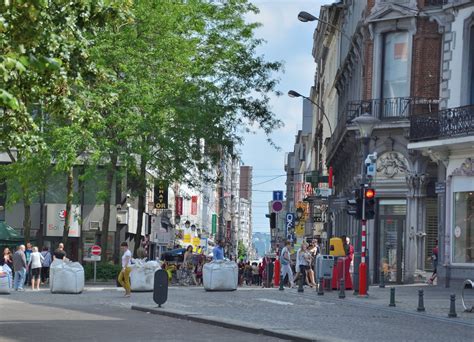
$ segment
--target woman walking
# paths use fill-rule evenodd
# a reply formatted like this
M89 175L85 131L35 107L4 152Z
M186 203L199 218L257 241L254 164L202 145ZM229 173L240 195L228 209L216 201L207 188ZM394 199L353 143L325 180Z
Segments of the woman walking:
M11 270L13 273L13 259L12 254L9 248L7 247L6 247L3 252L3 256L0 260L0 266L2 266L7 265Z
M312 287L315 287L316 285L314 282L314 273L312 272L310 267L311 263L311 255L309 251L308 250L308 244L305 242L303 242L300 248L299 253L299 264L301 276L303 277L303 281L306 280L307 284Z
M40 284L40 276L42 265L42 263L44 259L43 255L39 252L37 246L33 247L31 255L30 254L29 268L31 271L31 277L32 281L31 282L32 290L35 290L35 283L36 285L36 289L39 290Z

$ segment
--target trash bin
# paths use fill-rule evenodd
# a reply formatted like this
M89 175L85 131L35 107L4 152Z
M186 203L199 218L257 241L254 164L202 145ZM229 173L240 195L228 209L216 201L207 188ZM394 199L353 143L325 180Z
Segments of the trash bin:
M318 255L316 259L316 269L315 271L317 279L331 279L332 277L334 265L334 257L330 255Z

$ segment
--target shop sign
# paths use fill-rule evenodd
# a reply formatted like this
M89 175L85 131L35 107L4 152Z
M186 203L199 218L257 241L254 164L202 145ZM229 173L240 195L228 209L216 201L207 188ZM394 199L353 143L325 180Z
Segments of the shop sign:
M163 180L162 180L155 182L154 195L154 208L157 209L168 209L168 182Z

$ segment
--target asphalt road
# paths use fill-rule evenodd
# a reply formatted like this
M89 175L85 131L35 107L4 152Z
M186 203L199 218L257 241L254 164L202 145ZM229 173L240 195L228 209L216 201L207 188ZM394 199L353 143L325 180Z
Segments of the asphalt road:
M164 305L166 309L245 322L280 331L297 331L318 339L336 339L342 341L472 341L474 336L474 314L458 312L459 318L447 319L448 293L434 289L427 291L425 298L426 313L416 313L416 297L408 296L403 292L416 292L416 288L399 288L396 308L389 308L387 304L389 289L380 290L367 299L355 298L349 294L345 300L337 300L337 292L327 293L323 296L317 296L315 292L307 290L301 295L294 289L281 292L276 289L242 288L233 292L205 292L202 288L190 287L173 288L169 290L168 302ZM0 341L151 341L275 341L275 338L255 335L208 325L130 310L131 306L156 307L152 300L152 293L133 293L131 298L123 298L123 290L111 286L99 287L88 287L82 294L76 295L51 294L47 289L37 292L28 291L0 297Z
M109 305L99 299L100 293L95 292L78 295L51 295L48 291L17 293L7 296L0 296L0 342L7 342L31 341L39 342L46 341L51 342L90 341L112 341L116 342L153 341L274 341L277 339L193 322L161 316L147 314L131 310L125 299L116 291L107 291L106 301L110 301ZM49 301L48 297L54 300Z

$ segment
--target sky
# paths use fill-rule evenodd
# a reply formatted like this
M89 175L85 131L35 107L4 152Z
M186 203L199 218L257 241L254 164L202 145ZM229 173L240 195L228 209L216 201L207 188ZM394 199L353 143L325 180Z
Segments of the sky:
M260 8L260 13L249 17L250 21L264 24L255 32L256 37L261 38L267 41L258 51L269 61L282 61L284 65L284 72L276 76L281 80L277 88L284 94L280 97L272 96L271 107L278 118L284 122L284 127L274 132L271 137L281 149L280 152L268 144L266 135L261 131L253 135L247 135L241 148L243 164L253 166L253 191L252 195L253 227L254 232L269 232L269 220L265 216L268 212L268 201L272 201L272 190L286 190L285 182L286 178L284 169L285 153L292 151L297 131L302 128L302 109L303 103L301 98L291 98L286 95L289 90L295 90L304 95L309 95L310 89L313 84L316 65L312 56L313 35L317 22L302 23L297 18L299 11L306 11L318 17L321 5L333 3L334 0L256 0L252 2Z

